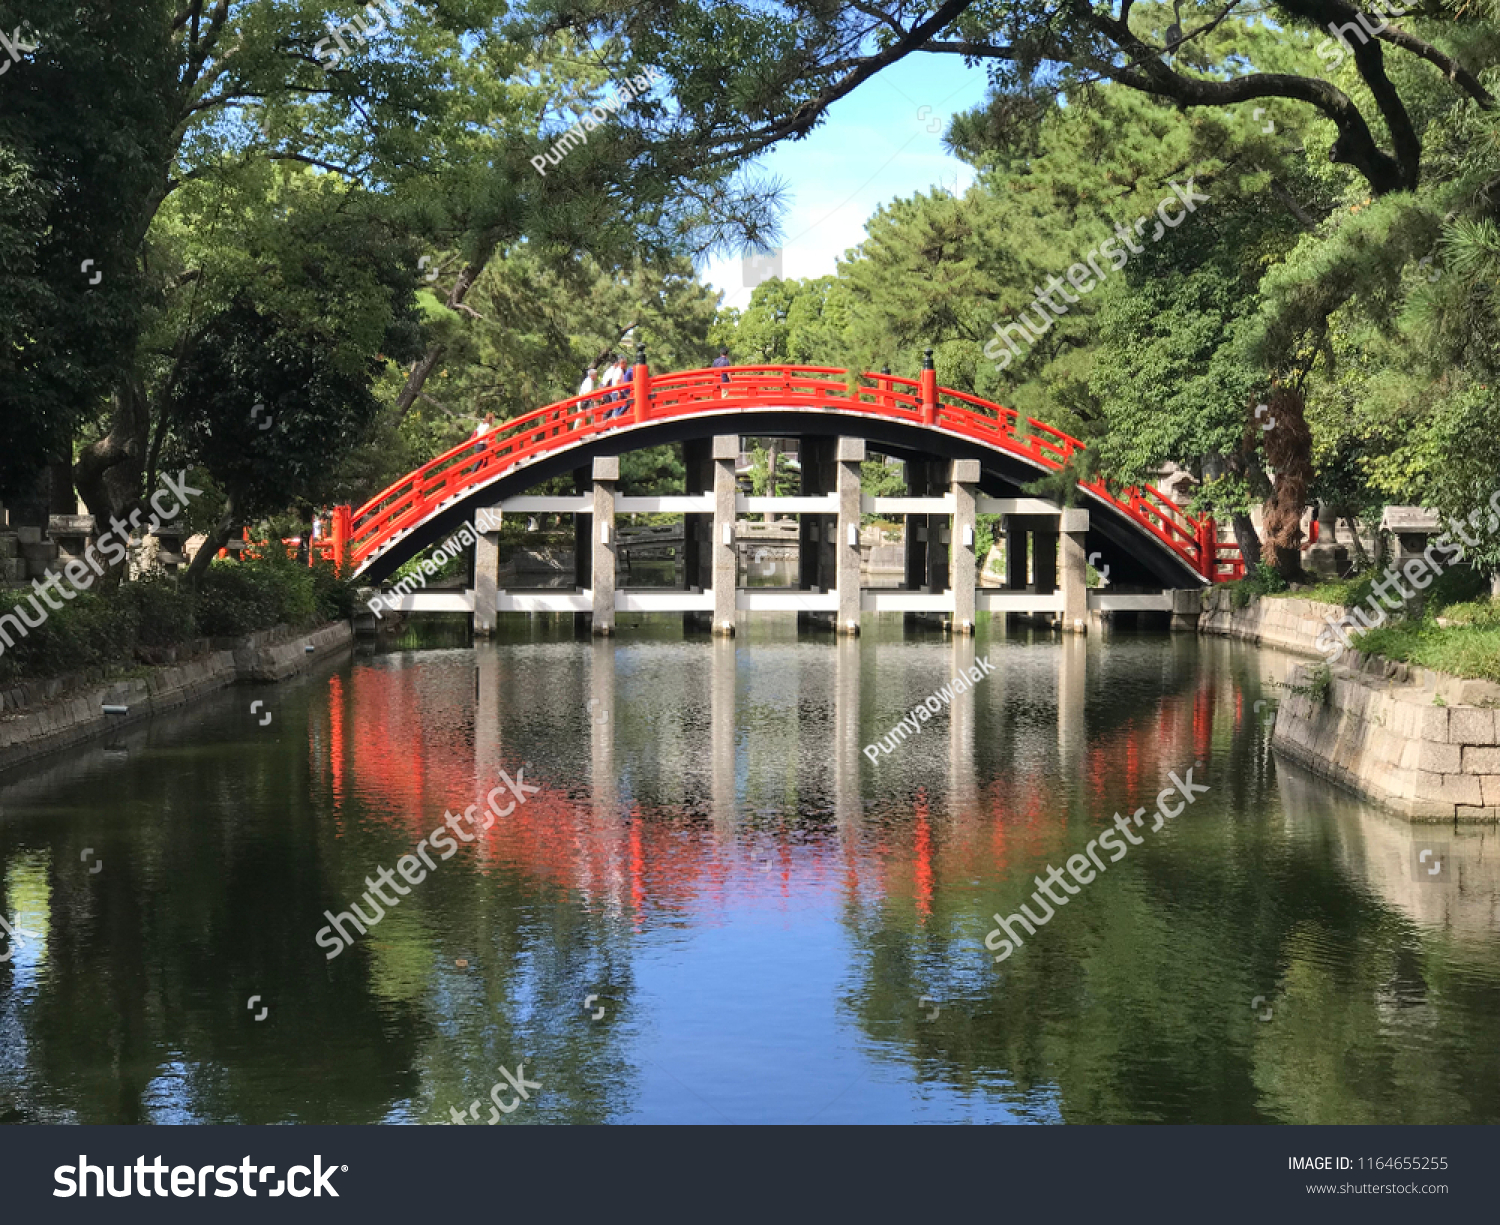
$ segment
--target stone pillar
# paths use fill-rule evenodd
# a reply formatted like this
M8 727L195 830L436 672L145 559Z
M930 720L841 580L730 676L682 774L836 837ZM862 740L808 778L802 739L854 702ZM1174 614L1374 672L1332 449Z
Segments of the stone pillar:
M799 518L799 588L805 590L832 591L836 585L836 549L837 516L824 514L802 514ZM824 438L803 439L799 447L801 474L801 496L820 496L834 491L836 480L836 439ZM799 612L797 618L799 627L831 628L829 614Z
M1202 592L1197 589L1180 589L1171 592L1172 602L1172 609L1170 617L1170 631L1176 633L1196 634L1202 609Z
M839 507L835 530L835 583L838 599L836 630L839 634L856 635L860 632L861 610L861 589L860 582L861 466L865 458L865 440L854 438L839 438L837 444L835 481Z
M574 565L574 587L579 593L592 587L592 535L593 515L586 512L574 512L573 517ZM581 468L574 471L574 492L583 495L591 493L591 468ZM578 612L573 615L575 636L588 636L592 613Z
M1006 589L1020 591L1029 587L1028 563L1028 533L1023 521L1016 517L1007 515L1004 520L1004 529L1006 548L1006 578L1005 585Z
M951 489L955 504L950 539L948 577L954 600L952 631L959 634L973 634L975 629L976 586L977 574L975 547L976 517L976 495L980 474L979 460L955 460L951 466Z
M615 505L616 487L619 477L619 458L615 456L599 456L593 460L593 529L591 533L592 631L593 636L612 636L615 632L615 596L617 543L615 532Z
M1331 505L1325 500L1319 503L1317 522L1318 526L1318 541L1306 550L1306 565L1309 570L1323 578L1338 579L1348 567L1348 549L1337 543L1337 518Z
M1033 543L1032 563L1036 591L1040 594L1050 594L1056 592L1058 587L1058 532L1054 526L1034 528L1032 535Z
M710 563L708 577L714 597L712 631L715 635L732 637L736 633L737 610L737 547L735 543L736 509L736 487L735 468L739 451L739 437L735 435L718 435L712 441L713 489L715 504L709 549Z
M476 514L475 525L478 530L474 551L474 598L473 631L476 636L484 637L493 634L496 624L499 585L501 513L498 508L482 508Z
M925 514L906 514L904 518L903 536L905 561L904 589L918 591L927 587L929 574L928 559L929 517ZM908 461L905 465L908 496L917 497L929 496L928 472L926 463L919 461Z
M1089 509L1063 509L1060 515L1061 551L1061 584L1063 599L1061 626L1064 633L1086 633L1088 622L1087 593L1087 533L1089 525Z

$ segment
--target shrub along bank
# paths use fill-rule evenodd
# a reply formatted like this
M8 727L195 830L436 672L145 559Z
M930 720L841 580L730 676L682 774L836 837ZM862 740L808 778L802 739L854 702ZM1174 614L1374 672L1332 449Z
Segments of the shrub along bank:
M46 619L35 628L7 617L22 600L31 621L37 618L26 593L0 594L0 683L46 678L85 670L112 669L153 661L152 654L201 639L239 637L281 625L302 629L353 616L354 590L326 562L310 567L289 559L267 558L254 560L213 562L194 591L183 588L172 575L150 575L125 584L113 593L79 592L57 609L48 609Z

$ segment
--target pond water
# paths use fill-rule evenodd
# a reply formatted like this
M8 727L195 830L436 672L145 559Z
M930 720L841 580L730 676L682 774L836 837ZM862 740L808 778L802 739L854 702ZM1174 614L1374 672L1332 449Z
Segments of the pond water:
M0 1117L13 1122L908 1122L1500 1122L1500 861L1495 830L1412 826L1273 757L1267 725L1288 660L1243 644L1123 634L1063 642L1040 631L982 632L976 641L907 633L894 617L843 643L764 620L735 642L684 637L676 623L625 625L615 642L577 641L543 621L517 623L502 642L368 650L284 686L230 689L179 712L0 779L0 956ZM995 922L1035 902L1036 882L1193 770L1194 802L1104 865L999 965ZM904 737L891 732L905 715L982 657L994 669ZM357 905L372 925L338 940L329 921ZM483 825L488 794L504 814Z

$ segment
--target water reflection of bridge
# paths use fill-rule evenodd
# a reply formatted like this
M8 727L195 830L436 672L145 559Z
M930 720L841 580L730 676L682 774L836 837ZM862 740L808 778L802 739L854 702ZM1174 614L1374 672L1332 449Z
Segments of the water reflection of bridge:
M619 695L621 651L610 641L552 644L560 663L548 688L516 679L502 649L475 652L472 739L434 731L433 720L451 728L463 714L433 709L410 668L361 668L348 679L331 677L329 777L337 808L358 773L360 791L380 795L388 812L410 813L410 831L417 837L431 827L433 810L488 791L496 776L575 729L557 724L557 689L578 686L577 724L587 724L588 760L513 815L487 832L479 852L576 889L614 913L722 889L727 875L762 853L768 830L753 817L758 798L747 793L742 726L760 696L743 680L742 653L767 647L717 640L703 643L704 666L666 680L675 689L658 697L679 713L644 736L639 713ZM1085 723L1089 667L1107 684L1107 669L1090 661L1087 639L1071 638L1008 648L1039 663L995 675L958 695L889 761L873 767L862 751L948 678L975 665L976 640L958 636L917 651L836 643L830 675L786 678L797 692L767 699L790 703L787 748L803 761L790 810L776 815L777 830L801 823L808 835L797 847L801 866L820 875L838 860L856 891L872 883L928 897L942 857L1002 859L1008 837L1067 838L1045 818L1061 786L1100 802L1120 784L1134 794L1155 786L1164 772L1209 753L1218 694L1211 676L1198 675L1183 651L1182 690L1091 730ZM872 843L862 820L873 799L899 777L926 823L944 812L942 837L892 829ZM696 761L690 788L664 810L642 759L663 736ZM1009 738L1015 760L1000 763L975 735L981 709L990 740ZM879 708L869 698L876 679L904 695L904 706ZM900 884L891 873L904 861L911 877ZM794 866L787 857L781 883L788 888ZM932 652L940 652L945 667L935 672ZM1039 735L1038 715L1051 729Z

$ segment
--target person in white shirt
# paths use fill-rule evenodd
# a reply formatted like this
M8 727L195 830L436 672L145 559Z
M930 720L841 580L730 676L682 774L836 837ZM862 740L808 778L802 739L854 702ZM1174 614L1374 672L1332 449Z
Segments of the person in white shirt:
M590 367L585 377L580 385L576 394L582 396L590 393L595 389L598 372L596 367Z
M600 383L600 387L616 387L623 383L624 365L623 360L611 355L607 367ZM616 392L603 396L601 403L609 403L623 399L623 393ZM611 408L602 415L606 419L617 415L622 410L618 408Z
M490 412L477 425L471 439L473 441L480 439L494 429L494 415ZM481 458L480 462L466 470L465 476L475 472L487 465L487 459Z

